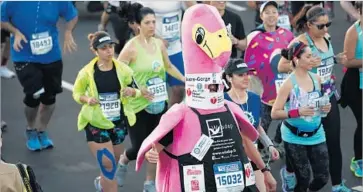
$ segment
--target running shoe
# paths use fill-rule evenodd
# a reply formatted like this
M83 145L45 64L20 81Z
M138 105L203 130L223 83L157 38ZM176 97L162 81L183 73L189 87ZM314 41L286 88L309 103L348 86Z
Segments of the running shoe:
M144 188L143 192L156 192L156 188L155 183L154 181L146 181L144 184Z
M53 148L54 145L52 141L48 136L48 135L44 130L43 132L39 132L38 135L40 143L43 149L46 149Z
M355 161L354 158L352 158L350 168L352 172L353 172L356 177L362 178L362 163L363 163L362 159L360 160Z
M4 78L11 79L9 78L13 78L15 77L15 73L9 69L5 66L0 66L0 76Z
M282 188L283 192L293 192L297 182L296 183L296 178L294 173L287 173L286 166L280 169L280 173L282 184Z
M26 145L29 150L34 151L39 151L41 150L41 146L38 136L37 130L33 129L35 130L26 130L26 139L27 137Z
M336 186L333 186L332 188L332 192L351 192L351 188L350 190L349 188L345 186L345 181L343 181L340 185Z
M127 165L122 165L119 163L118 162L118 167L116 173L116 178L119 186L122 187L124 185L126 177L127 171Z
M96 190L96 192L102 192L102 188L100 182L101 177L99 176L97 177L96 177L94 181L94 185Z

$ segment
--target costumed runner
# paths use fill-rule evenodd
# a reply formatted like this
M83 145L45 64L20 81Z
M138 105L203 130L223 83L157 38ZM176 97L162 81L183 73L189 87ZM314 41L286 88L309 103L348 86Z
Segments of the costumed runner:
M256 89L262 89L263 91L262 96L261 125L267 133L271 122L271 112L272 106L276 98L277 92L287 76L287 74L278 73L278 64L281 57L281 49L286 48L293 39L294 37L292 32L282 27L278 27L278 4L274 1L268 1L260 6L261 19L263 20L263 23L247 36L247 47L245 53L245 61L249 68L254 68L256 71L256 76L251 76L250 86L253 91L257 93L261 92ZM281 143L281 134L279 133L280 129L278 128L274 139L275 143ZM264 154L264 160L267 161L265 158L270 153ZM283 148L279 148L280 153L283 152ZM263 148L260 144L258 148L262 149ZM261 152L265 153L265 149Z
M267 188L271 191L276 191L276 183L269 170L265 165L253 143L258 137L258 133L245 116L240 107L230 101L224 101L223 84L221 79L222 69L229 59L231 52L231 42L224 24L216 8L203 4L191 6L185 13L182 25L182 36L184 48L183 53L186 76L186 98L185 103L173 105L162 117L159 124L155 129L144 141L139 151L137 159L136 170L139 170L145 158L152 163L158 163L156 182L157 191L164 192L217 191L246 192L257 191L253 171L248 156L264 172ZM159 141L172 130L174 140L167 146L160 145Z

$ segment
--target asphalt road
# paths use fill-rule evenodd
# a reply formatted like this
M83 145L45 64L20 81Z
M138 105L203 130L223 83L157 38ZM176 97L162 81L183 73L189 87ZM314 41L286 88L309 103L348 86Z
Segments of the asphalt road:
M64 92L57 97L57 107L53 117L49 126L49 132L55 144L55 149L38 152L31 152L26 149L24 132L26 124L25 118L23 114L23 96L22 89L19 83L16 79L10 80L1 79L1 105L2 119L8 123L8 128L6 133L4 133L3 150L3 156L9 162L23 162L33 166L37 177L45 192L88 192L95 191L93 185L93 180L99 173L97 163L91 154L87 146L84 132L77 132L76 123L80 106L74 102L71 96L71 92L65 89ZM99 20L99 14L91 14L84 12L83 4L79 2L80 12L80 19L74 32L74 36L78 46L78 51L72 54L68 54L64 56L64 65L63 80L70 83L74 82L77 73L93 56L89 49L89 43L87 39L87 33L96 31ZM348 108L340 110L342 128L341 133L341 145L343 152L343 176L346 181L346 184L350 187L361 185L361 180L355 178L349 169L350 160L353 154L353 135L356 125L352 112ZM344 39L344 35L350 24L345 21L345 14L336 1L335 12L336 16L330 29L335 53L341 52ZM121 191L130 192L137 192L142 191L143 181L145 177L145 168L139 173L135 173L134 168L135 163L131 163L126 184ZM245 2L232 2L231 9L240 15L243 21L246 33L253 29L254 25L254 11L245 8L247 7ZM279 161L272 165L273 174L279 183L278 191L281 191L280 182L279 170L283 162ZM339 84L342 77L341 66L336 66L335 69ZM331 191L330 182L322 191L326 192ZM273 135L276 124L272 124L270 135ZM130 143L127 138L126 144L128 147ZM113 30L109 26L109 31Z

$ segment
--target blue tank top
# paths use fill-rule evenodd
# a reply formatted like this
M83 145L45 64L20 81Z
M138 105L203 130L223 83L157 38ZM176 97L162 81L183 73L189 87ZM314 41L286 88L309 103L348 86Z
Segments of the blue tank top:
M256 94L252 92L248 91L247 92L248 98L246 103L242 104L236 104L240 106L241 110L242 109L252 125L257 129L259 127L260 123L260 114L261 102L261 98ZM224 98L227 100L235 103L231 98L228 93L224 93Z
M357 34L357 39L355 51L355 59L363 59L363 50L362 46L363 42L363 37L362 30L360 25L360 21L358 21L354 24ZM360 81L359 85L360 89L363 89L363 72L361 67L359 70L360 74L359 72L360 77Z
M321 117L318 109L318 101L321 96L321 92L318 80L309 72L309 75L313 81L314 87L313 91L307 93L305 90L301 89L296 80L296 77L294 73L290 75L289 79L290 79L293 85L293 89L291 90L290 95L289 101L285 105L285 111L288 111L292 109L296 109L300 107L307 106L315 105L317 109L315 116L307 118L306 117L292 118L286 119L286 122L293 126L298 128L301 131L307 132L311 132L320 126L321 126L317 133L311 137L300 137L292 133L289 128L288 128L282 123L281 128L282 139L286 142L295 144L306 145L313 145L325 142L325 133L322 126L321 121Z
M334 54L334 50L333 50L331 42L325 38L325 39L328 43L328 47L329 47L328 51L324 52L317 48L311 38L308 34L309 33L305 33L306 38L308 42L308 45L311 49L313 54L318 56L321 58L321 62L320 66L313 68L311 71L319 75L321 79L323 92L328 92L330 96L332 96L336 90L336 89L333 77L332 78L334 63L335 65Z

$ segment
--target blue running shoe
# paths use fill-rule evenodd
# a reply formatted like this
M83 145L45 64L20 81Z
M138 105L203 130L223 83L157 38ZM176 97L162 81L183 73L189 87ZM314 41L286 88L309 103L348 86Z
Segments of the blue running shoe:
M48 136L48 135L44 130L43 132L39 132L38 135L40 143L42 148L45 149L53 148L53 146L54 146L52 141Z
M295 174L293 173L288 173L286 169L286 167L284 167L280 169L280 173L282 184L282 186L283 192L293 192L295 187L297 183Z
M332 188L332 192L351 192L351 188L350 190L349 188L345 186L345 181L343 181L340 185L336 186L333 186Z
M37 130L33 129L35 130L26 130L26 139L27 137L26 145L29 150L34 151L39 151L41 150L41 146L38 136Z
M352 158L350 168L352 172L353 172L356 177L362 178L362 163L363 163L362 159L360 160L355 161L354 158Z

